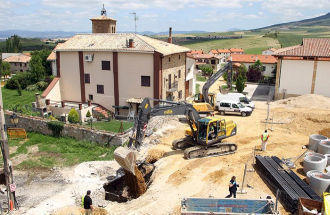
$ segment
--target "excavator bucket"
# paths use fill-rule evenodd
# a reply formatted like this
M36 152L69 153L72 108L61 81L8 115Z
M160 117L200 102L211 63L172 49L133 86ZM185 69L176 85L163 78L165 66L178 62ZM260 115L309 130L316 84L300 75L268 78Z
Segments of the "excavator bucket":
M136 157L136 153L128 148L122 147L118 147L114 152L114 157L116 161L121 167L135 175Z

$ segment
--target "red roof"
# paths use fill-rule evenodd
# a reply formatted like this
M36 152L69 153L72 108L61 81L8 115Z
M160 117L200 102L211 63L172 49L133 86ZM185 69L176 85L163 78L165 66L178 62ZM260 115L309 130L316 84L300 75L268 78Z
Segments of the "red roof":
M197 54L193 56L195 59L208 59L216 57L212 54Z
M191 54L203 54L203 50L191 50L193 51L189 52Z
M3 61L5 61L11 63L28 63L30 61L31 57L24 54L19 54L21 55L14 55L4 59Z
M230 52L243 52L245 51L241 48L230 48Z
M288 47L284 50L280 50L276 51L275 55L278 56L285 56L306 57L330 57L330 38L304 38L303 41L302 45L296 46Z
M218 54L218 51L213 49L209 51L213 54Z
M257 61L258 60L260 60L261 63L264 63L273 64L277 62L277 60L274 56L268 55L262 55L244 54L232 54L231 56L232 62L247 63L253 63Z
M218 51L217 49L218 53L230 53L230 50L228 49L218 49Z

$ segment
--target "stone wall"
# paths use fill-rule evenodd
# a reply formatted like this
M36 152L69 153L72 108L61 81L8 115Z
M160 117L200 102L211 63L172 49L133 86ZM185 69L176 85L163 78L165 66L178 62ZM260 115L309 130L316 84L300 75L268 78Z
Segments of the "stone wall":
M123 134L118 134L104 131L94 130L75 125L65 124L62 132L62 136L66 137L70 137L78 140L89 141L97 143L103 145L113 146L113 145L117 146L121 145L127 141L129 137L129 131ZM35 117L18 115L18 123L17 128L23 128L29 132L36 132L41 133L47 135L52 135L52 131L49 129L47 124L48 120L39 117ZM10 117L13 113L7 110L5 114L6 123L7 127L15 127L11 124Z
M178 53L176 54L168 55L163 58L162 61L162 99L166 100L170 92L171 93L174 98L171 98L175 101L184 100L185 98L185 80L186 74L185 76L186 68L186 57L185 53ZM171 89L169 89L169 75L171 75ZM181 98L179 98L179 93L181 90ZM173 92L170 91L173 87L176 90L172 90ZM177 86L173 86L174 83L177 83ZM180 78L179 75L179 70L180 72Z

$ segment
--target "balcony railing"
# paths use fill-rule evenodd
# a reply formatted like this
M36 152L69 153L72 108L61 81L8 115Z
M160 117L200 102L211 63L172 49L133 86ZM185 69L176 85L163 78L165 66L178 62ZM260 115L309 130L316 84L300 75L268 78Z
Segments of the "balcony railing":
M178 90L178 82L176 81L174 82L168 83L167 86L166 91L169 92L173 92Z

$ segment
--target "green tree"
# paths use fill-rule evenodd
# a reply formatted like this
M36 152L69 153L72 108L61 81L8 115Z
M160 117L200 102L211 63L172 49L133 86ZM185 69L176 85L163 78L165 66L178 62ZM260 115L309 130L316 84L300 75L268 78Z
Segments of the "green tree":
M68 121L71 123L78 123L80 122L80 118L78 112L73 108L72 108L69 113L68 116Z
M9 63L5 61L1 61L0 64L0 75L6 77L4 76L9 76L11 74L10 69L10 65Z
M10 38L6 39L6 52L17 53L22 51L22 45L20 39L21 38L16 35L11 36Z
M210 65L206 64L204 65L202 65L198 68L201 69L204 75L211 76L213 73L213 69Z
M245 84L247 80L247 75L246 77L247 71L247 70L245 66L246 65L242 65L238 68L236 80L235 82L237 91L240 93L242 93L245 87Z
M19 96L23 95L22 94L22 88L19 82L17 81L19 80L16 80L17 90Z
M89 110L88 111L86 114L86 117L89 117L87 118L91 117L91 114Z
M34 84L35 83L39 81L44 80L45 76L45 69L42 63L42 61L41 57L37 54L38 55L32 55L30 62L30 70Z
M47 59L51 52L51 50L43 49L38 51L33 51L32 53L32 57L37 55L38 56L41 58L42 64L45 70L45 75L49 76L52 75L51 64L51 62L49 61L47 61Z
M257 60L253 65L251 65L247 73L247 80L253 82L257 82L261 80L263 70L263 64L259 61L261 60Z

